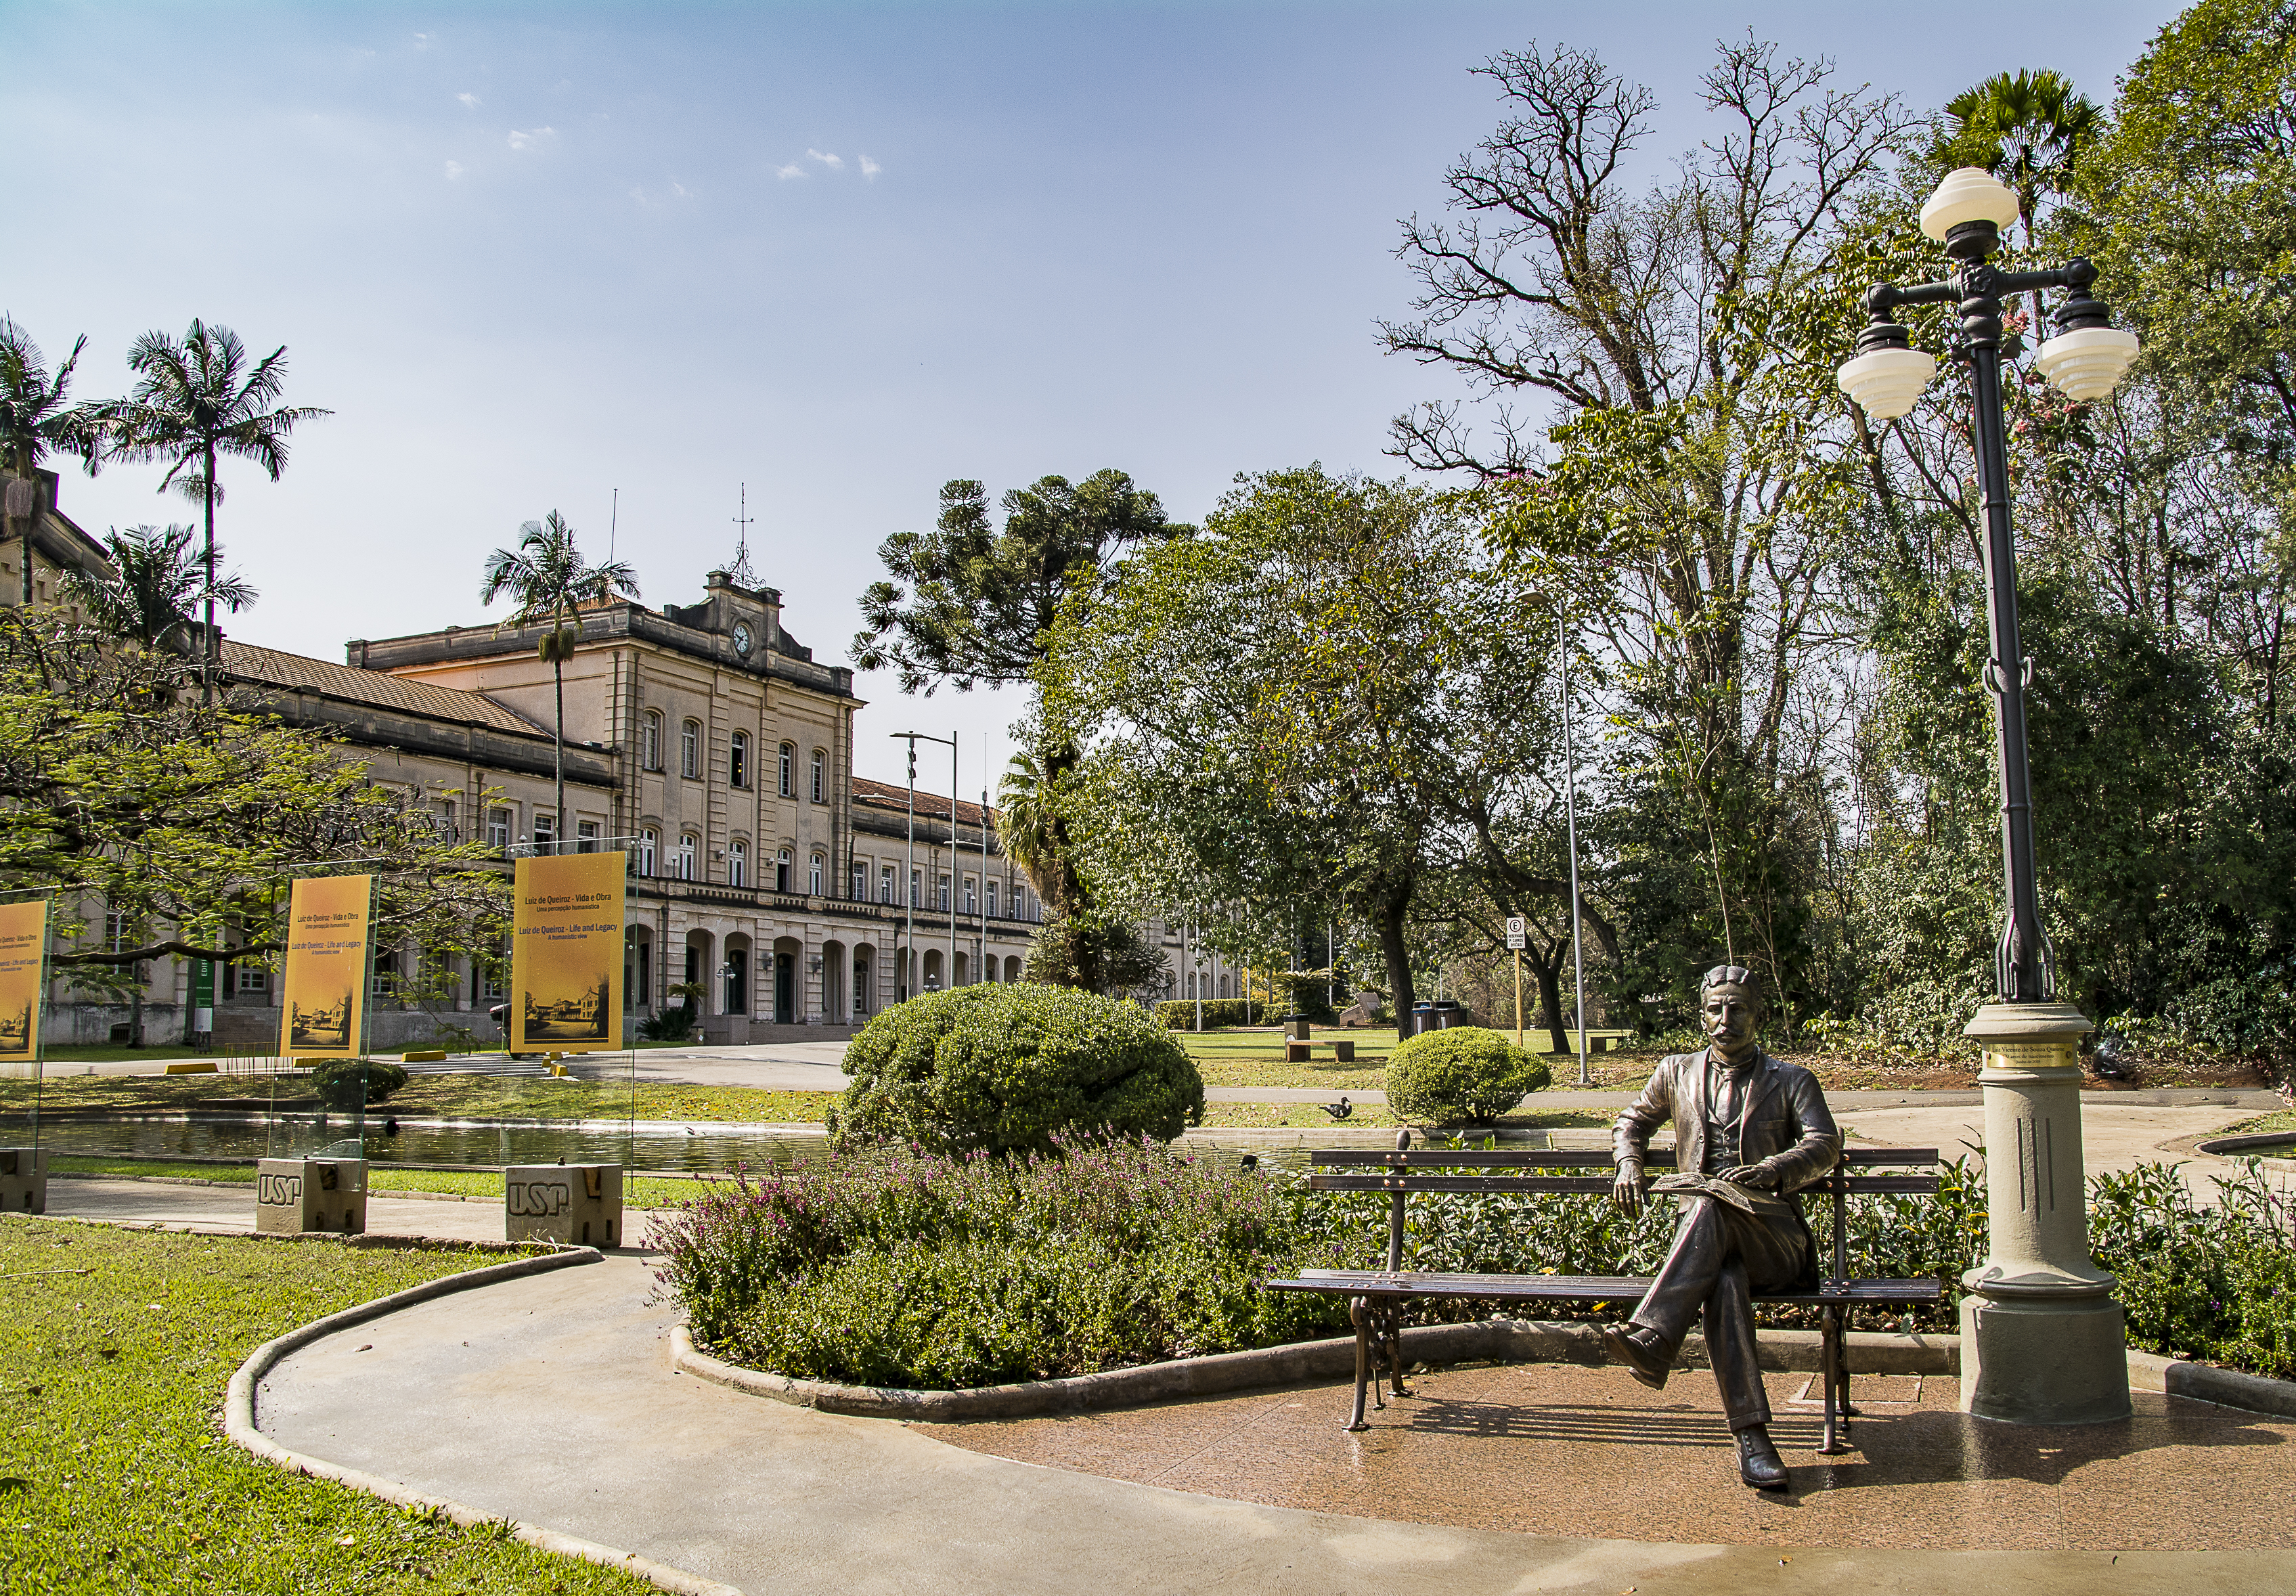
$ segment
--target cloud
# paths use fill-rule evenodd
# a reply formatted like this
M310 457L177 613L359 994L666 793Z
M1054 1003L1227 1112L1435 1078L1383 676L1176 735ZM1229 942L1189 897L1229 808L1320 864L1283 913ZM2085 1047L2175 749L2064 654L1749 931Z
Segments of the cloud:
M512 130L509 135L509 146L513 150L524 150L533 147L541 141L554 135L554 128L546 126L527 132Z
M864 153L858 157L860 170L865 178L873 180L882 169L882 164Z
M460 94L455 97L467 108L475 109L482 102L475 94L465 92Z
M670 184L671 192L676 195L682 198L690 197L690 192L684 188L682 184L673 180Z
M775 176L781 180L805 179L808 175L800 164L791 163L775 168Z
M465 168L457 160L448 160L445 164L445 176L450 181L457 179L462 176Z
M818 161L833 170L841 170L844 165L842 159L834 153L826 153L808 148L807 154L809 159Z
M432 35L426 33L418 32L413 36L415 48L419 51L427 49L432 42Z

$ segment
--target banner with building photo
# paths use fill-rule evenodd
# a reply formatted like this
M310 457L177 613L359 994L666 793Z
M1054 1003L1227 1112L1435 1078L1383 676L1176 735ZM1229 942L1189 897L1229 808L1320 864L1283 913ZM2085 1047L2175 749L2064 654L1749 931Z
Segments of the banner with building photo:
M37 1058L45 997L45 973L49 900L45 898L0 906L0 1062L29 1062Z
M358 875L295 880L291 886L289 938L283 984L280 1055L307 1057L357 1057L362 1051L373 876Z
M621 1048L626 855L617 852L522 857L515 863L509 1051L579 1052Z

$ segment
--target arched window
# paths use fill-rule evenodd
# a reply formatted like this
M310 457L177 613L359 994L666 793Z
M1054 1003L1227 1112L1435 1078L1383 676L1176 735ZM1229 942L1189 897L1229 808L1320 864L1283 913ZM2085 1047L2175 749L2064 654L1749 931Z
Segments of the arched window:
M681 774L686 779L700 779L701 728L698 721L688 719L683 723L681 733Z
M746 732L735 731L731 735L729 742L728 777L730 784L735 788L744 788L748 785L749 773L749 739Z
M824 863L824 857L816 853L810 857L808 895L816 897L822 896Z
M794 796L794 769L795 746L786 742L780 745L778 751L779 775L778 790L780 796L789 798Z
M663 716L659 710L648 710L644 716L641 742L641 757L643 768L656 771L661 770L663 727Z
M639 877L651 878L655 874L659 840L658 830L651 827L642 828L639 834L636 862L636 872Z
M696 863L699 848L699 839L693 833L688 832L680 835L675 872L677 880L692 881L696 878Z
M811 800L816 804L827 802L826 757L824 750L816 749L811 757Z
M740 887L747 885L747 844L736 839L729 842L727 848L728 885Z
M783 847L776 856L775 891L786 894L791 890L790 881L792 856L791 848Z

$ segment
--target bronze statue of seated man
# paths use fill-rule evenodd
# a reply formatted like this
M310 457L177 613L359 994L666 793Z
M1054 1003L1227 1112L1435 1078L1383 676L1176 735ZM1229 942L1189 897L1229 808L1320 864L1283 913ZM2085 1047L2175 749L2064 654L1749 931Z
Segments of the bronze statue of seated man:
M1644 1160L1652 1131L1670 1119L1676 1130L1677 1172L1652 1183L1652 1191L1674 1195L1680 1212L1669 1255L1629 1322L1604 1327L1603 1340L1609 1355L1649 1387L1662 1388L1693 1320L1702 1317L1705 1343L1736 1444L1741 1477L1756 1489L1784 1489L1787 1471L1766 1428L1772 1417L1757 1359L1752 1299L1755 1293L1815 1289L1819 1275L1815 1240L1792 1193L1833 1168L1842 1144L1816 1080L1808 1069L1770 1058L1753 1039L1765 1012L1759 980L1746 968L1726 965L1709 970L1702 982L1700 1016L1710 1045L1702 1052L1668 1056L1614 1126L1615 1202L1630 1215L1643 1210Z

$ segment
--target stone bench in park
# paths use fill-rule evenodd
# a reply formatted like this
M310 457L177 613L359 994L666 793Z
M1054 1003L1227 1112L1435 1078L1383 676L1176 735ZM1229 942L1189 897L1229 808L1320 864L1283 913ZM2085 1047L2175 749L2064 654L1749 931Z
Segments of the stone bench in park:
M623 1168L616 1163L506 1166L504 1172L505 1240L611 1248L619 1244L623 1217Z
M364 1159L258 1159L256 1183L256 1228L258 1233L310 1233L363 1234L365 1230L369 1166Z

